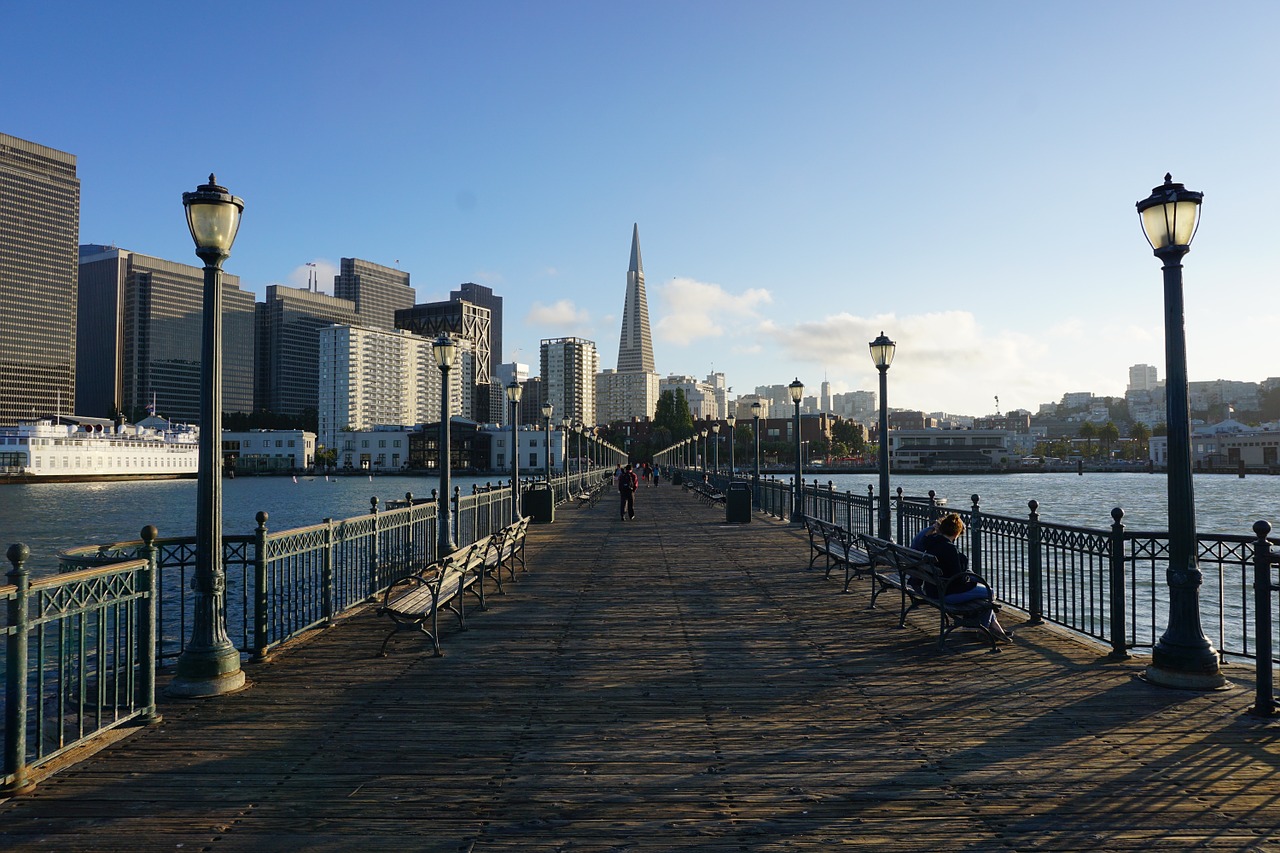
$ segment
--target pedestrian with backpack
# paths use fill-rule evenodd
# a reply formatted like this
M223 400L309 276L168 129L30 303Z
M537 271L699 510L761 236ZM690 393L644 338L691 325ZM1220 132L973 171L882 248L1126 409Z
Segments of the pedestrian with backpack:
M634 507L634 494L638 484L638 480L629 463L621 472L618 478L618 488L620 495L620 519L625 520L633 520L635 516Z

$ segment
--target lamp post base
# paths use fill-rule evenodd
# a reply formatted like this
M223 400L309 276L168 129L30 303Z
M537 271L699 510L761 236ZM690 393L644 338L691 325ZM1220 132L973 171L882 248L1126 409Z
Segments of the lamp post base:
M236 691L244 687L246 681L244 672L240 668L240 656L238 650L229 645L224 648L216 648L194 653L189 649L179 658L176 675L165 690L166 695L174 697L202 697L218 695Z
M1142 678L1150 683L1169 688L1202 691L1224 690L1230 686L1221 671L1219 655L1211 647L1171 649L1162 641L1153 651L1152 663L1145 668Z

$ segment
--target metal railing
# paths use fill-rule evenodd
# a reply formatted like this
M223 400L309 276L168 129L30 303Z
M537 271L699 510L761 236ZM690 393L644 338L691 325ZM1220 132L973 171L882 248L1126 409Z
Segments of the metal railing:
M4 636L4 762L0 793L22 793L32 788L31 772L94 737L122 725L155 721L155 626L156 622L155 551L147 542L147 557L31 580L26 566L27 548L13 545L7 553L13 568L7 576L11 584L0 587L0 628Z

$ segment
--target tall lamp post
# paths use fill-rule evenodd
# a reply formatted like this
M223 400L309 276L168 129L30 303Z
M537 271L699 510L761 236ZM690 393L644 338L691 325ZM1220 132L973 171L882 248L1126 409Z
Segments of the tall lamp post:
M718 457L719 449L719 442L720 424L718 422L711 424L712 439L714 443L713 470L718 477L720 473Z
M877 535L881 540L890 541L889 464L889 453L887 393L887 372L895 355L896 344L885 335L883 330L878 337L869 344L872 359L879 373L880 408L879 417L879 498L877 506Z
M1199 607L1199 590L1203 578L1197 562L1195 508L1193 491L1182 274L1182 259L1188 251L1197 228L1202 193L1189 190L1166 174L1164 185L1154 188L1150 196L1136 204L1148 242L1163 265L1166 359L1167 488L1169 524L1169 561L1166 575L1169 592L1168 627L1152 651L1152 661L1145 671L1146 679L1159 685L1190 689L1215 689L1225 685L1218 654L1202 631Z
M545 479L549 484L551 477L551 419L554 409L553 404L549 402L544 402L541 408L541 412L544 419L545 429L545 451L546 455L545 464Z
M705 475L709 470L709 431L704 429L699 432L699 436L702 440L701 454L702 458L702 471Z
M513 521L521 517L519 506L520 487L519 480L519 457L518 434L519 406L522 395L523 387L517 380L513 379L506 388L507 397L510 403L511 417L512 456L511 495L511 517Z
M796 468L791 520L792 524L800 524L804 523L803 504L803 471L801 449L801 433L800 406L804 391L804 385L797 377L787 388L794 405L794 427L796 446Z
M197 255L204 261L198 481L196 516L196 562L192 582L194 593L191 638L178 660L176 673L167 691L174 696L205 696L225 693L242 687L245 680L239 653L226 634L225 591L226 580L222 562L222 493L221 424L222 402L222 262L229 256L238 229L244 205L242 199L232 195L210 174L208 183L182 195L186 217Z
M757 399L752 405L754 453L753 488L753 494L756 506L760 506L760 419L761 405Z
M437 503L437 556L441 557L452 553L458 548L452 533L451 502L451 414L449 373L456 360L458 348L457 342L446 333L436 338L433 344L433 354L441 374L441 403L438 445L439 451L439 489Z
M563 442L564 445L562 453L562 466L566 491L569 492L569 497L572 497L572 491L569 478L569 458L571 451L569 442L569 438L572 421L569 417L563 416L560 423Z
M728 431L728 438L730 461L728 475L731 481L734 477L735 471L734 458L735 454L734 451L736 418L731 412L726 419Z

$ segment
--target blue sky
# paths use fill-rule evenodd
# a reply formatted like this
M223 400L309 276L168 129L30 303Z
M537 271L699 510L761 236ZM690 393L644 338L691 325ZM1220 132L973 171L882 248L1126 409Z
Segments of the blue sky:
M305 284L308 262L327 271L347 255L408 269L421 301L440 299L463 280L488 284L506 299L505 356L536 365L540 338L577 334L597 341L603 367L615 367L632 223L639 223L658 371L700 376L722 370L736 393L798 377L814 389L826 375L836 391L877 387L867 345L882 329L900 345L890 375L889 405L974 415L1037 405L1073 390L1122 395L1131 363L1164 364L1161 276L1133 208L1167 172L1205 195L1201 228L1185 266L1189 377L1257 381L1280 374L1272 205L1264 188L1277 185L1280 5L1274 3L1040 2L383 2L349 3L6 3L0 41L0 131L77 154L82 188L81 238L196 264L179 199L212 172L247 203L240 235L226 268L260 296L268 283Z

